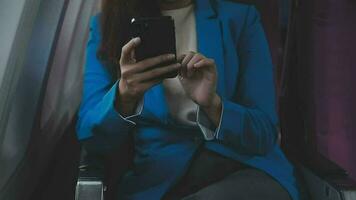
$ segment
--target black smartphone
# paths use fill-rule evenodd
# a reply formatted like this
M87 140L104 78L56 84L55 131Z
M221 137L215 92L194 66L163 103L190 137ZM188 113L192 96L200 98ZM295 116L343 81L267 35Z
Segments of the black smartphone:
M139 61L149 58L165 54L172 54L176 55L176 44L175 31L174 20L169 16L161 16L163 17L141 18L133 18L131 21L131 25L130 30L132 38L137 37L141 37L141 44L136 48L135 53L136 60ZM165 63L162 65L168 65L177 62L176 59L171 63ZM175 77L178 73L173 73L167 77Z

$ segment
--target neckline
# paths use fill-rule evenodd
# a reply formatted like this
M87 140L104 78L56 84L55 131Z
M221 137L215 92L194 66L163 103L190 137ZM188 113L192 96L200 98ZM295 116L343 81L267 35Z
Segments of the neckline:
M164 14L168 14L182 12L188 10L189 10L195 5L192 3L184 7L175 9L166 10L162 10L161 13Z

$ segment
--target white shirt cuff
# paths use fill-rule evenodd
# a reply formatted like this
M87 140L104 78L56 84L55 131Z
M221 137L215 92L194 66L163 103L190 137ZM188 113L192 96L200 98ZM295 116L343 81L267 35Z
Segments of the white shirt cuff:
M131 119L140 115L141 115L143 108L144 102L144 98L142 98L139 102L137 106L134 114L129 116L123 117L125 116L122 116L119 112L119 116L124 120L135 125L137 125L135 124L137 123L132 120Z
M219 133L221 125L224 108L223 103L222 105L222 109L219 122L218 127L214 127L216 126L214 125L206 114L205 112L201 111L200 107L198 105L197 112L197 123L199 127L202 132L205 139L206 140L210 141L215 139L218 138Z

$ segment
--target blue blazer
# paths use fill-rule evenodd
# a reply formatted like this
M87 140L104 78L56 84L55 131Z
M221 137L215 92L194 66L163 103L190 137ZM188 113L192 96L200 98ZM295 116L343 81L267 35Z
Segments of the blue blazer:
M126 173L120 187L120 199L159 199L174 185L187 169L194 153L200 145L225 156L266 172L280 183L290 194L294 200L299 198L293 166L289 163L277 143L277 128L278 118L276 114L273 69L269 49L258 13L253 6L221 0L214 1L202 0L196 0L195 9L198 44L198 49L202 54L215 60L218 73L218 82L217 91L223 102L223 113L217 139L210 141L205 141L201 131L196 129L178 126L170 115L168 109L161 84L149 89L144 96L143 109L140 114L126 118L121 117L114 108L117 82L96 55L101 38L98 16L92 19L90 29L90 36L87 47L87 54L84 79L84 89L77 127L77 133L80 140L89 139L96 142L97 150L106 152L127 142L130 135L134 137L135 150L134 169Z

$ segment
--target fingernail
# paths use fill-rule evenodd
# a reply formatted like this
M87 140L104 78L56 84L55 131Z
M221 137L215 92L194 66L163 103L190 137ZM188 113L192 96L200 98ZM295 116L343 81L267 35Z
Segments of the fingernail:
M140 37L136 37L135 39L134 37L134 42L137 43L141 41L141 38Z
M168 57L168 59L172 59L176 57L175 56L174 54L169 54Z

